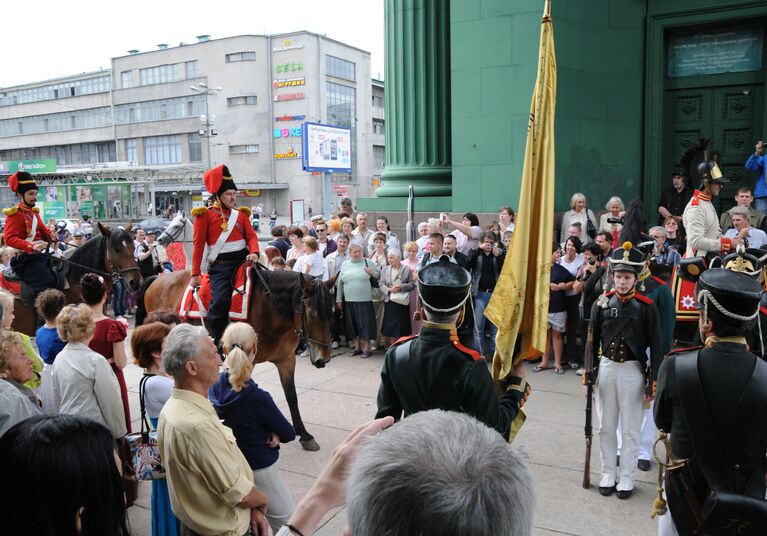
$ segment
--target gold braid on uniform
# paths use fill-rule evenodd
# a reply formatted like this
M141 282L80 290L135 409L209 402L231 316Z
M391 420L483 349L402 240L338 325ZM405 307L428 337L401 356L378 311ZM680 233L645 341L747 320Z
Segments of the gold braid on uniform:
M223 232L228 230L228 219L224 216L224 212L219 201L215 201L213 207L218 209L221 219L221 224L220 226Z

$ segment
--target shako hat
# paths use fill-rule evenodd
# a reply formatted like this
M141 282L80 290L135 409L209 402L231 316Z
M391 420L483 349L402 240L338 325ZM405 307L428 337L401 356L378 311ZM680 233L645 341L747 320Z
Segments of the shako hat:
M638 275L643 271L645 264L645 253L637 248L633 247L632 243L627 241L623 243L621 247L617 248L613 251L609 260L610 265L613 272L620 271L629 271Z
M23 171L18 171L9 177L8 182L11 191L23 196L27 191L39 189L33 177L30 173Z
M758 316L761 293L761 287L752 276L745 273L719 268L713 268L704 272L698 280L695 292L699 309L704 309L704 322L707 318L709 309L714 308L724 315L735 320L748 321Z
M468 271L454 263L450 262L448 257L444 255L437 262L427 265L418 272L418 291L422 304L430 311L440 313L452 313L458 311L464 304L470 294L471 276Z
M238 189L226 165L222 165L209 170L204 174L203 179L206 191L216 195L221 195L224 191L232 189L236 190Z

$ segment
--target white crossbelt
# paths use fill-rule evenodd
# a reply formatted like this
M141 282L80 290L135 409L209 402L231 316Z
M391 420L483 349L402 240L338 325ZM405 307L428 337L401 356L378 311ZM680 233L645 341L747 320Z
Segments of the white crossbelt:
M222 252L226 253L227 252L236 251L243 248L245 244L244 240L242 240L242 245L236 249L228 250L223 249L226 247L228 238L235 226L239 215L239 211L235 209L232 209L227 224L227 229L223 231L214 245L210 250L208 261L212 264Z
M37 214L33 213L32 214L31 234L26 237L25 240L30 243L34 243L34 238L36 235L36 233L38 222Z

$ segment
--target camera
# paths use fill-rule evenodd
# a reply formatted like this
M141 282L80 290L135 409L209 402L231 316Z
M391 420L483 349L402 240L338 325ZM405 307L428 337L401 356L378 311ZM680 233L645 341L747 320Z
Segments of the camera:
M589 265L594 266L596 264L596 260L594 259L589 259L588 262Z
M623 219L621 218L616 218L610 217L612 218L607 218L607 223L612 224L623 224Z

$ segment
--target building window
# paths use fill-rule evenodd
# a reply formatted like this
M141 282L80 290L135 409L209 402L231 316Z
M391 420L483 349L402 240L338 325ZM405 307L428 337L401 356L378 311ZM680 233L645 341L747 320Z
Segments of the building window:
M144 160L146 165L180 164L182 160L181 157L181 136L177 135L173 136L164 136L148 137L144 138Z
M374 167L378 167L381 168L385 166L385 147L383 146L374 145L373 148L374 164L373 162Z
M132 71L123 71L121 74L121 88L125 89L133 87L133 75Z
M246 145L229 145L229 154L236 154L259 153L259 144L248 144Z
M326 55L326 75L344 79L346 80L355 81L355 63L329 55Z
M109 91L111 88L111 76L100 76L76 81L72 81L49 85L0 93L0 106L5 106L63 98L79 95L83 95Z
M131 162L138 161L137 148L137 141L134 137L133 139L126 139L124 143L125 145L125 156L126 160Z
M189 148L189 154L190 162L202 162L202 147L201 138L199 133L190 133L188 138Z
M331 82L327 82L327 93L326 97L327 107L327 119L329 124L343 127L352 128L354 124L355 110L355 89L347 86Z
M375 134L384 135L385 133L385 124L383 120L374 119L373 122L373 133Z
M384 96L374 95L372 97L372 106L378 108L383 108L384 106Z
M147 101L115 106L115 120L117 124L123 124L174 119L197 116L205 112L205 98L202 94L192 96L152 101Z
M0 137L24 134L35 134L39 133L64 131L76 129L105 127L111 125L111 115L109 109L104 107L60 113L0 120Z
M256 61L256 51L243 51L234 53L226 54L226 63L229 63L243 61Z
M142 69L140 69L140 86L172 82L178 80L178 70L176 64L168 64Z
M190 61L185 62L185 79L192 79L198 77L198 60Z
M257 98L254 94L249 96L241 96L231 97L227 98L227 106L250 105L257 105Z

